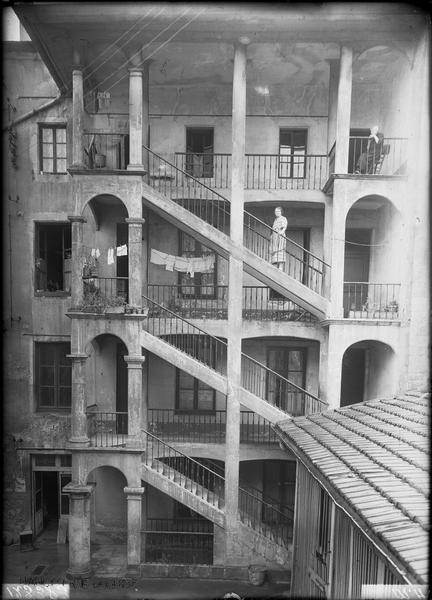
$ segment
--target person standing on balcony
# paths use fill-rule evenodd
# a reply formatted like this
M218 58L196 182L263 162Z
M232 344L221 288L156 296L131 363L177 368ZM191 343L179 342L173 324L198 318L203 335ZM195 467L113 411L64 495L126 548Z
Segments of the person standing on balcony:
M287 219L283 216L281 207L276 207L274 213L276 218L273 223L270 241L270 251L271 263L278 267L280 269L284 271L286 259L286 241L285 234L288 224Z
M372 174L375 172L375 168L381 157L383 148L384 136L379 130L378 126L375 126L370 129L370 134L368 139L366 152L363 152L360 156L356 168L355 174Z

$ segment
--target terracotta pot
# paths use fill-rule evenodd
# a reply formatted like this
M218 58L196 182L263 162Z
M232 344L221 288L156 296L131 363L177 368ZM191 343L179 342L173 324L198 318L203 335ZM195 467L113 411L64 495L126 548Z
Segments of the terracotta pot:
M263 585L266 575L266 567L262 565L250 565L248 569L248 574L250 583L255 586L259 586Z

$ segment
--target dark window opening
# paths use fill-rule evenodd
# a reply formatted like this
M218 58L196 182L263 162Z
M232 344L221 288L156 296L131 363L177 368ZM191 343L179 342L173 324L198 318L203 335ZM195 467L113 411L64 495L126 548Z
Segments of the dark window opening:
M215 390L203 382L195 378L181 370L177 368L176 375L176 411L192 413L194 412L209 413L215 411L215 400L216 394Z
M67 162L66 125L54 125L39 125L39 159L40 171L44 173L66 173Z
M280 128L279 147L279 178L293 178L300 179L305 177L306 158L307 146L307 129L292 129Z
M180 292L184 298L216 298L217 274L217 257L215 256L214 266L211 272L195 272L193 277L187 273L179 273L179 277L178 282L181 287ZM179 255L188 258L205 257L215 253L194 238L180 231L180 242Z
M36 292L50 293L63 292L70 294L71 288L71 272L72 268L71 247L71 227L70 223L36 223L36 237L35 286Z
M45 409L70 410L71 404L71 359L66 357L70 352L70 343L62 343L37 342L35 345L35 376L37 400L37 405L38 409Z
M186 132L186 172L195 177L200 178L209 178L213 177L213 164L214 142L214 128L191 127L187 127Z
M267 358L267 367L290 382L304 389L306 377L307 351L305 348L292 348L277 347L268 349ZM268 373L267 378L267 398L270 403L289 412L295 416L303 414L304 410L304 392L298 390L283 379L281 379L272 373Z

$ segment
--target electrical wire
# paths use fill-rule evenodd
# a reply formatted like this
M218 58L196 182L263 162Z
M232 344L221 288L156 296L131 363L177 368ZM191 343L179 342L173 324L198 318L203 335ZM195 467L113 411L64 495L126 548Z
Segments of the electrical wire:
M348 240L344 240L337 238L336 237L336 241L339 241L344 242L347 244L364 247L381 247L389 244L388 240L381 243L373 244L367 244L352 242Z

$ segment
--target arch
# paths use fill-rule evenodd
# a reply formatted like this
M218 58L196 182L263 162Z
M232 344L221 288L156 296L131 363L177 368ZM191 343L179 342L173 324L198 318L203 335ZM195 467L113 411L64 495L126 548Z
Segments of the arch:
M378 340L366 339L355 342L347 347L343 353L341 365L341 386L340 405L345 406L381 397L393 395L397 388L396 355L394 350L389 344Z
M96 228L98 231L100 224L100 212L108 207L117 208L120 213L122 213L122 217L126 218L130 215L126 205L119 197L109 193L99 193L87 199L82 208L81 216L85 216L86 209L88 207L92 214L96 224Z
M357 208L365 210L376 210L386 205L391 205L394 209L399 215L401 214L398 206L395 200L386 196L379 194L375 194L367 194L360 197L355 197L347 203L345 208L346 212L345 217L345 224L347 220L350 212L357 204Z
M99 333L92 338L86 341L84 347L84 351L87 355L88 353L100 350L101 343L105 336L109 336L118 340L123 343L126 348L129 352L128 346L125 339L117 333L105 332L103 333Z
M383 62L393 63L395 59L394 54L403 59L411 69L412 65L412 57L409 56L406 50L394 44L389 45L387 44L373 44L375 45L368 46L364 48L355 56L354 65L359 62L364 61L370 62L372 54L372 60L374 54L379 55L379 59Z

